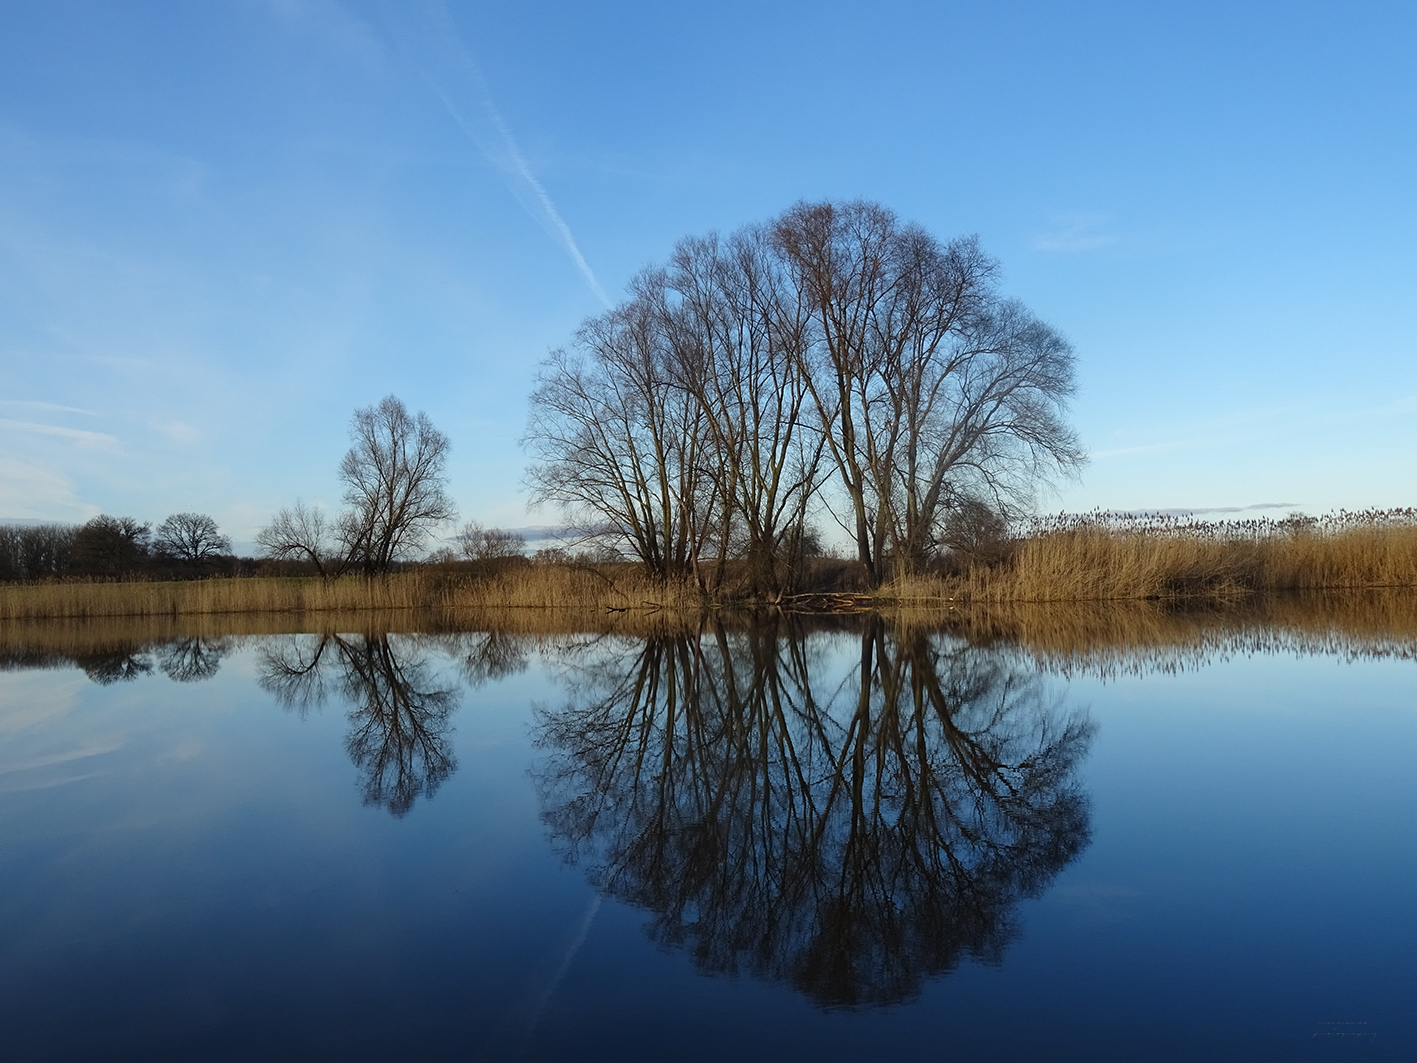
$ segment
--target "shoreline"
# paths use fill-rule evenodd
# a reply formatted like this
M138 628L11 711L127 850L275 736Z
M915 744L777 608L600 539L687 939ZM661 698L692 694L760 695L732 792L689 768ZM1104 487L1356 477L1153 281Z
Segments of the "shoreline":
M1024 593L1010 574L907 578L889 581L875 591L809 590L768 599L743 596L712 599L691 583L657 584L636 576L613 579L581 570L549 572L532 568L511 575L470 579L418 571L375 577L219 577L181 581L79 581L0 584L0 622L169 616L219 616L383 612L477 613L482 611L563 614L648 615L661 612L690 616L720 612L777 612L805 615L829 615L910 612L941 613L966 607L1103 605L1144 603L1236 609L1274 595L1345 593L1417 594L1417 581L1337 581L1241 587L1232 581L1160 592L1149 586L1130 592L1114 587L1070 587L1074 593Z

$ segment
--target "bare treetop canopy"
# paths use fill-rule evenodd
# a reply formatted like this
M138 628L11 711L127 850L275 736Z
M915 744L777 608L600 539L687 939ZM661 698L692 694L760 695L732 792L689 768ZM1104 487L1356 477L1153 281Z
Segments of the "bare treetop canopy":
M377 405L358 409L352 417L350 431L353 445L340 464L340 476L346 486L344 500L351 508L340 523L340 536L346 550L367 571L384 571L423 545L433 527L456 519L456 506L446 494L444 468L450 443L422 411L412 416L397 397L388 395Z
M870 579L923 568L942 550L952 515L983 505L1005 517L1028 506L1039 483L1077 470L1085 458L1064 415L1074 387L1072 347L1057 332L996 290L997 265L971 236L944 243L876 203L801 203L776 218L729 235L683 239L666 265L641 272L624 303L584 323L569 348L553 352L540 371L527 434L533 501L558 503L587 524L603 525L656 576L695 575L703 586L714 586L728 556L743 556L757 589L777 593L790 584L811 520L826 514L845 528Z
M214 518L201 514L184 512L168 516L158 528L153 544L154 550L161 556L193 564L208 562L230 551L231 547L229 538L221 534Z
M396 563L410 558L425 544L433 528L456 519L456 507L445 491L445 464L450 441L422 411L412 416L400 400L389 394L378 405L356 409L351 421L351 447L340 464L340 477L347 487L343 498L349 508L331 521L319 510L297 501L294 507L281 510L256 538L268 557L309 562L324 576L355 569L369 573L386 572Z

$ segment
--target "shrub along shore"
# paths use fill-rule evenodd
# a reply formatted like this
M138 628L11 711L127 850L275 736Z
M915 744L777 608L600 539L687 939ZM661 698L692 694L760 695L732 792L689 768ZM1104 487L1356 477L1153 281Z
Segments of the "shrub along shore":
M698 612L715 607L772 606L807 612L874 609L929 610L964 605L1152 599L1233 602L1270 592L1417 587L1417 511L1403 510L1277 521L1205 522L1099 514L1042 521L1018 539L982 544L927 574L896 577L870 589L856 562L817 557L804 565L795 588L769 600L735 595L731 579L716 598L704 594L694 580L654 581L629 562L571 564L510 558L491 565L426 565L378 577L253 576L167 581L54 581L0 585L0 620L256 613L317 613L368 610L431 610L447 613L548 609L573 613Z

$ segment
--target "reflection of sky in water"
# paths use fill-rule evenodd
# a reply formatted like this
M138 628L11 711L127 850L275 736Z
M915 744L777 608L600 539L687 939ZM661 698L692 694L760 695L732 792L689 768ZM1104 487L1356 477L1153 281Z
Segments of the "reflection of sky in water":
M661 947L651 940L653 913L592 891L593 860L568 866L548 829L533 703L551 712L569 700L567 656L532 652L524 672L484 645L394 637L396 652L419 659L432 688L459 690L442 732L455 768L399 816L369 798L367 771L352 759L350 690L336 671L326 700L297 712L260 684L273 642L238 638L207 679L171 682L154 647L151 671L103 685L70 668L0 672L0 1015L12 1058L403 1058L681 1058L865 1058L904 1052L1026 1059L1299 1059L1358 1043L1370 1058L1409 1058L1417 1027L1417 838L1414 833L1417 666L1410 661L1247 655L1174 674L1038 680L1048 694L1098 726L1075 777L1090 804L1090 841L1035 900L1019 900L1011 918L1021 928L994 965L965 960L900 1007L821 1010L786 980L702 975L689 946ZM859 638L825 638L810 665L814 689L834 689L859 655Z

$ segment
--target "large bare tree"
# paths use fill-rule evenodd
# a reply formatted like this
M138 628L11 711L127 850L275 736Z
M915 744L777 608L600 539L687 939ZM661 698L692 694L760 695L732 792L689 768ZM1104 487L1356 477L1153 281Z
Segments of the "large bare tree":
M695 572L705 589L715 589L729 555L743 558L753 592L770 597L790 584L792 543L801 541L810 512L826 507L842 523L871 582L926 566L944 549L951 515L983 506L1006 515L1027 509L1040 482L1078 469L1085 458L1065 417L1073 386L1073 349L1057 332L996 290L997 267L972 237L944 243L876 203L801 203L774 220L728 236L683 240L666 267L641 273L624 304L583 324L570 351L556 351L541 369L525 441L534 459L529 475L536 501L558 503L591 527L615 533L658 576Z
M849 510L848 528L854 535L859 560L874 579L884 576L887 553L900 571L917 568L932 556L952 507L983 499L1001 509L1028 504L1036 483L1054 473L1068 473L1081 466L1084 456L1063 415L1074 388L1072 348L1064 339L1016 302L1000 299L994 281L997 266L970 237L942 244L918 226L901 224L894 214L876 203L798 204L774 222L773 234L815 316L816 334L804 371Z
M766 232L759 227L746 229L723 241L713 237L681 241L663 278L674 310L665 317L677 382L701 409L712 459L708 464L718 505L717 534L719 560L713 584L720 583L726 551L735 546L747 562L748 586L757 593L780 593L791 581L794 543L800 543L808 505L817 486L823 438L803 417L808 389L802 366L811 326L811 308L805 304L771 249Z
M591 533L629 551L656 578L680 577L694 571L708 528L711 482L703 473L702 450L705 432L700 407L676 385L664 329L663 284L655 275L638 279L634 297L621 306L582 324L570 349L556 350L542 367L531 401L531 420L524 442L536 460L528 474L533 503L557 503Z

